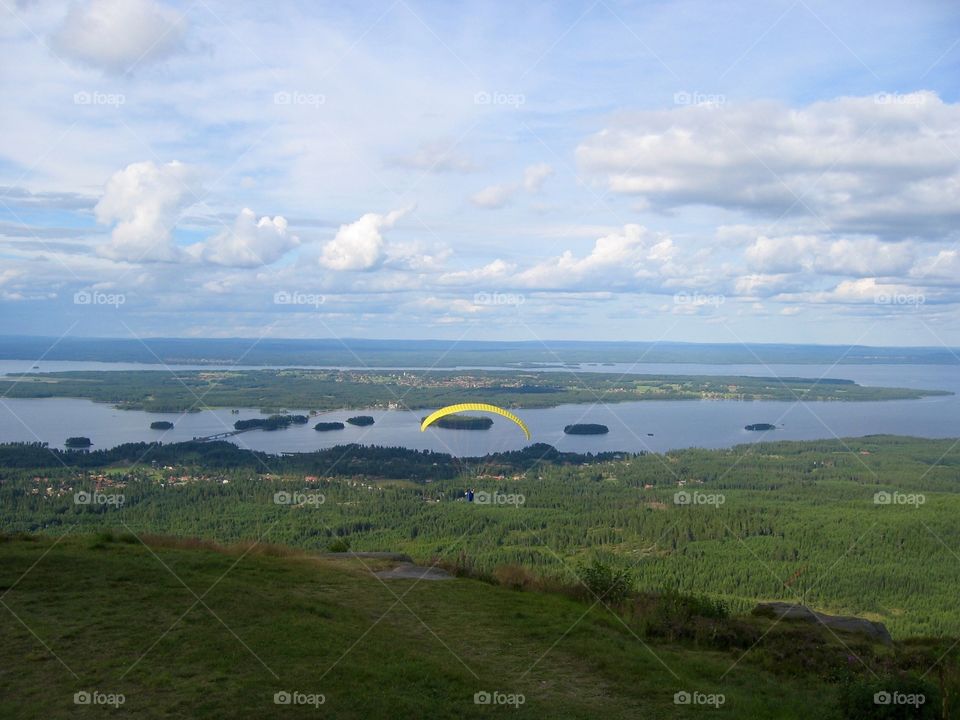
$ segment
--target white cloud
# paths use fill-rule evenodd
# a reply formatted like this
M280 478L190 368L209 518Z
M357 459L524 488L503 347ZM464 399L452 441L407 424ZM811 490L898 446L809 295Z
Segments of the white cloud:
M69 58L111 73L125 73L136 65L154 62L169 56L181 47L187 24L177 11L153 0L90 0L72 5L62 25L52 37L53 49Z
M470 200L476 207L484 209L497 209L502 207L509 203L517 187L512 185L492 185L485 188L471 196Z
M220 233L206 241L189 247L187 251L195 257L214 264L237 267L257 267L273 263L299 244L299 238L289 233L287 220L280 216L272 218L265 216L257 220L254 211L246 207L238 215L231 229L225 229Z
M554 168L550 165L546 163L539 163L527 167L524 172L523 186L529 192L539 192L543 184L554 172Z
M142 261L175 261L181 257L181 252L174 243L172 231L179 216L185 208L194 202L197 182L195 173L188 165L175 161L162 165L146 161L128 165L125 169L117 172L107 182L103 195L94 210L97 221L104 224L115 222L110 241L97 248L101 255L117 260Z
M661 210L701 204L778 216L789 214L821 219L835 229L889 236L942 235L951 231L960 219L960 163L956 129L960 121L960 103L945 103L933 92L916 92L889 103L878 102L875 97L843 97L794 109L774 102L753 102L716 107L686 106L670 110L637 112L585 140L577 149L578 163L587 171L600 175L613 192L635 195Z
M393 211L385 215L374 213L367 213L353 223L341 225L334 239L325 245L319 260L321 265L333 270L363 271L373 269L382 263L385 255L384 248L385 242L381 231L390 228L413 208L409 207Z
M794 235L773 238L761 236L745 251L745 258L752 269L770 273L814 272L832 275L846 275L861 276L890 275L905 272L912 266L914 254L912 246L905 243L884 242L876 238L863 237L831 239L810 235Z

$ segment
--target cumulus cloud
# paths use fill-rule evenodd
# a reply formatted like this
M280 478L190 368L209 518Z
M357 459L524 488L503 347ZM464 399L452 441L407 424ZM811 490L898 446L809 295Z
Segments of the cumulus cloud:
M177 219L184 209L194 202L197 183L196 174L188 165L175 161L160 166L151 161L131 164L111 177L106 185L104 193L94 209L96 220L104 224L115 223L109 241L98 248L100 255L116 260L169 262L179 259L183 255L173 241L172 231Z
M245 207L237 217L232 228L223 231L205 242L192 245L186 250L194 257L210 263L226 266L241 267L257 267L273 263L299 244L299 238L289 233L287 220L280 216L272 218L265 216L258 220L253 210Z
M884 242L876 238L866 237L832 239L809 235L793 235L773 238L761 236L745 251L745 257L751 269L776 273L814 272L832 275L870 276L903 273L911 267L914 257L913 247L905 243Z
M383 214L371 213L366 214L353 223L341 225L334 239L325 245L319 260L320 264L332 270L363 271L374 269L381 264L385 256L385 241L381 231L392 227L400 219L413 209L409 207Z
M186 21L175 10L154 0L92 0L72 5L61 26L51 38L55 50L69 58L110 73L125 73L137 65L158 61L174 53L181 47L186 29Z
M793 109L771 101L717 106L691 105L665 111L646 111L633 114L583 141L577 149L577 161L584 170L602 178L611 191L638 196L643 202L661 210L700 204L751 211L779 217L783 215L812 216L838 230L890 236L938 236L952 231L960 217L960 157L956 129L960 121L960 103L945 103L934 93L924 91L896 97L896 102L875 97L845 97Z

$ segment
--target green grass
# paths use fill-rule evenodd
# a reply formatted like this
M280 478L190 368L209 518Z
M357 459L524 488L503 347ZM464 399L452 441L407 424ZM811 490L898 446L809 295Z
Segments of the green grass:
M515 718L690 718L703 716L737 718L831 718L837 692L814 675L771 674L746 657L724 676L744 651L723 652L678 644L642 642L613 613L558 594L518 592L468 579L439 582L391 581L386 586L359 561L324 560L305 555L190 547L190 543L158 542L148 549L132 536L19 537L0 543L0 718L119 717L156 718L471 718L501 713ZM674 705L677 690L723 693L727 701L718 709ZM123 694L126 702L117 709L73 704L73 693L84 690ZM319 709L274 705L274 692L322 693L327 701ZM520 708L474 705L474 693L482 690L524 694Z

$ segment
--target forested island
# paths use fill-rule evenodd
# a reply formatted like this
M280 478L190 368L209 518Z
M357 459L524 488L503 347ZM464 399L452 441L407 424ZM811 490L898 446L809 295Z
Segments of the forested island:
M432 426L448 429L463 430L486 430L493 426L493 420L488 417L474 416L459 414L451 414L439 418L432 423Z
M593 435L608 434L609 428L604 424L582 423L580 424L571 424L564 427L563 432L569 435Z
M329 422L319 422L314 426L314 430L323 432L328 431L343 430L345 427L344 423L337 421L333 421Z
M373 425L375 421L373 417L366 415L356 416L347 419L346 422L352 425L359 426L369 426Z
M259 429L270 431L282 429L294 424L306 424L309 419L307 416L301 415L278 414L272 415L267 418L258 418L243 420L239 420L234 423L234 428L241 431Z
M775 425L768 423L758 423L754 424L746 425L744 429L748 431L768 431L776 429Z
M172 422L166 421L155 421L150 424L150 429L157 430L166 430L173 429L174 425Z
M68 437L63 445L68 448L87 448L93 445L89 437L80 436Z
M46 374L28 373L0 376L0 395L17 398L73 397L111 403L120 408L162 412L182 412L196 407L196 397L203 397L205 407L289 408L324 411L352 408L398 408L397 397L403 397L403 406L410 409L434 408L461 402L480 401L510 408L542 408L571 403L594 403L599 395L607 403L653 400L705 400L870 401L914 399L952 393L925 389L866 387L845 379L773 378L739 376L623 375L592 372L508 371L460 371L267 369L263 370L160 371L75 371Z

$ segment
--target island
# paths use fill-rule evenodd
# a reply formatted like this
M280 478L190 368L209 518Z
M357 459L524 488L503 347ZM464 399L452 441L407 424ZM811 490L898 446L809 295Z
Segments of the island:
M433 422L432 426L448 429L463 430L488 430L493 424L492 418L458 414L452 414L439 418Z
M343 430L345 427L344 423L337 421L331 422L319 422L314 426L314 430L323 432L328 431L339 430Z
M80 436L66 438L65 447L70 448L89 448L92 444L91 438Z
M353 425L358 426L368 426L373 425L375 421L373 417L365 415L355 416L347 419L346 422Z
M586 423L582 424L572 424L564 427L564 433L570 435L594 435L605 434L609 432L609 428L601 424Z
M235 430L241 431L257 429L272 431L288 427L293 424L306 424L308 421L308 417L303 415L281 415L277 414L266 418L257 418L245 420L239 420L234 423Z
M768 431L776 429L775 425L768 423L757 423L744 426L746 431Z
M150 429L157 430L168 430L173 429L174 425L168 421L155 421L150 424Z
M953 394L938 390L865 386L840 378L662 375L543 371L537 370L365 370L296 368L189 371L161 374L153 370L70 371L50 373L20 373L0 377L0 395L12 398L73 397L108 402L120 408L169 413L196 410L196 397L203 397L205 408L311 408L321 412L351 410L361 412L399 407L397 397L403 397L403 407L417 410L476 400L510 408L547 408L571 403L592 404L601 396L605 403L642 401L695 400L840 402L902 400Z

